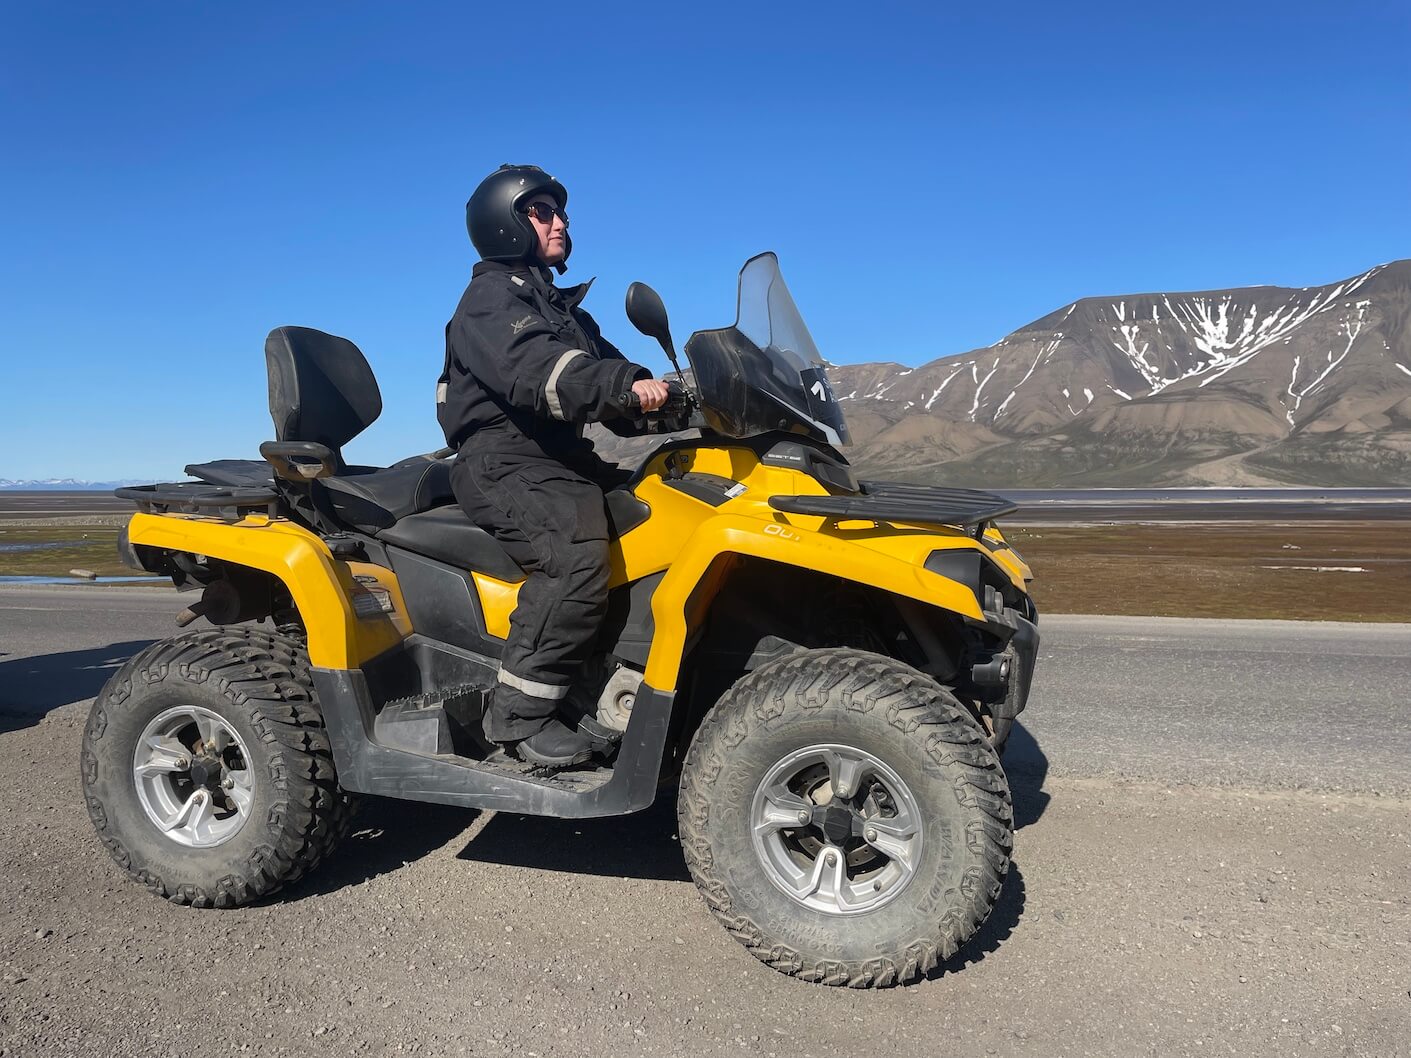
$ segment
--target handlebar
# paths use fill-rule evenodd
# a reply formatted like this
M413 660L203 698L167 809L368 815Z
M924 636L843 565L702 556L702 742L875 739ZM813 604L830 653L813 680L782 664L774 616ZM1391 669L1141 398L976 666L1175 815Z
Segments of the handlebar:
M630 390L619 395L619 402L629 418L647 418L653 420L673 418L688 414L693 408L694 403L690 395L677 381L667 381L668 395L666 402L659 408L650 412L643 412L641 402L636 393Z

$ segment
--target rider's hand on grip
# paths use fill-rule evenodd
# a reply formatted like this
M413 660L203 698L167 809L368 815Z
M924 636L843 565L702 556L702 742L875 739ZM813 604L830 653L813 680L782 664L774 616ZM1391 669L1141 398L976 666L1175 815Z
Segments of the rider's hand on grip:
M695 403L686 389L677 382L663 382L656 379L634 383L632 390L620 394L619 401L628 417L640 419L647 418L660 425L669 422L666 432L678 432L687 428L687 423ZM645 408L637 388L647 384L663 387L665 399L652 408Z
M645 379L637 381L632 384L632 392L637 397L638 406L643 413L649 413L657 411L666 403L669 395L669 389L667 383L656 379Z

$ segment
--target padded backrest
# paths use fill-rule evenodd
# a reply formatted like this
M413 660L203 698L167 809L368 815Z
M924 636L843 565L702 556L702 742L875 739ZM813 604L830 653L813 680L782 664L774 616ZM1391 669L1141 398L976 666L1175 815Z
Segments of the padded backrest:
M289 326L272 329L265 344L269 392L269 406L278 441L309 441L324 444L336 452L379 417L382 407L380 394L373 372L360 350L351 341L315 329Z

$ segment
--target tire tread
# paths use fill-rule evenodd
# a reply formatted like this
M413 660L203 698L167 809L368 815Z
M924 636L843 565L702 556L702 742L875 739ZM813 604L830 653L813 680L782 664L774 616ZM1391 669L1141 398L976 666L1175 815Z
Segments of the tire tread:
M148 888L174 903L199 907L231 908L248 904L300 879L319 864L347 834L355 809L355 799L338 785L331 746L315 697L307 656L301 641L253 626L224 626L180 635L148 646L121 666L96 699L83 737L82 764L86 804L95 829L116 863ZM260 843L236 872L225 875L209 888L189 883L173 884L139 863L112 828L107 810L91 788L97 776L97 758L111 711L122 709L142 685L160 682L174 674L186 682L211 685L242 711L269 752L277 795L270 809L277 840Z
M1007 780L988 738L972 714L941 684L894 659L850 647L801 651L762 665L736 683L718 702L695 735L684 764L678 804L680 840L689 868L703 897L720 924L759 960L783 973L826 985L877 989L904 984L934 970L976 932L996 902L1008 869L1012 840L1013 815ZM966 829L967 846L980 863L967 871L962 888L963 903L949 909L928 935L915 937L885 955L861 961L815 960L768 937L745 911L735 907L714 859L707 831L713 786L731 753L759 724L779 718L788 708L816 710L839 706L862 712L882 711L889 723L904 734L917 738L935 763L961 771L952 790L961 806L981 814Z

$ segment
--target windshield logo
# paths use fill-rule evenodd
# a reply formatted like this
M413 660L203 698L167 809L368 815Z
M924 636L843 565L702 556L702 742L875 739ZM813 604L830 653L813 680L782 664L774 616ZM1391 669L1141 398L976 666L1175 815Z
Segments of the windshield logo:
M810 390L819 400L826 403L829 399L828 389L822 380L817 380L810 389Z
M513 333L517 335L533 322L533 315L529 315L520 320L516 321L512 324Z

